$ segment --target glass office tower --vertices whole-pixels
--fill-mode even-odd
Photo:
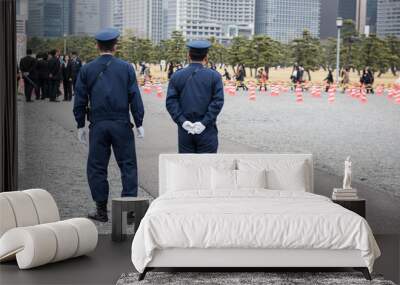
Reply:
[[[27,32],[28,36],[51,37],[61,37],[65,34],[70,34],[70,2],[62,0],[29,0],[28,5],[28,11]]]
[[[166,23],[166,37],[169,37],[174,30],[178,30],[182,32],[186,39],[190,40],[197,39],[206,39],[214,36],[220,43],[228,43],[234,37],[239,35],[249,37],[254,34],[255,12],[255,0],[168,0]]]
[[[378,0],[377,11],[377,35],[380,36],[394,35],[400,37],[400,0]]]
[[[255,30],[256,34],[262,34],[267,35],[276,40],[287,43],[301,36],[304,30],[308,30],[314,37],[319,37],[320,11],[320,0],[256,0],[256,9]]]

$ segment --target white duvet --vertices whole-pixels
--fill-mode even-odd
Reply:
[[[380,251],[373,236],[370,228],[366,220],[354,213],[341,207],[325,197],[305,192],[300,192],[252,189],[247,191],[243,190],[231,193],[219,193],[218,196],[194,191],[176,192],[167,193],[154,200],[142,221],[134,238],[132,246],[132,261],[136,269],[141,273],[152,258],[155,249],[176,248],[225,248],[322,249],[359,249],[367,266],[372,273],[373,262],[380,255]]]

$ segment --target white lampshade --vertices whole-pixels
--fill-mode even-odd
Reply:
[[[341,28],[343,25],[343,18],[339,17],[336,19],[336,24],[337,28]]]

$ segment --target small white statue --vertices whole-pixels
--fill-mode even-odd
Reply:
[[[343,189],[352,189],[351,185],[352,169],[352,165],[351,158],[352,157],[348,156],[345,161],[344,179],[343,180]]]

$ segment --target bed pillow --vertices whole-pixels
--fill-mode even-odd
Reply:
[[[267,169],[267,188],[275,190],[300,191],[304,192],[311,188],[309,186],[310,181],[308,181],[309,173],[309,169],[307,161],[302,160],[280,159],[270,160],[272,159],[241,159],[237,161],[239,170],[258,170]]]
[[[179,191],[202,190],[207,190],[211,189],[211,167],[207,167],[196,165],[187,165],[179,163],[169,162],[167,172],[168,175],[167,180],[167,187],[168,191]]]
[[[261,169],[263,170],[238,170],[236,171],[237,181],[237,188],[240,189],[246,188],[257,189],[264,189],[268,188],[267,177],[267,173],[266,169]]]
[[[237,188],[236,174],[236,170],[228,169],[216,168],[212,167],[214,168],[211,168],[211,189],[215,192],[228,192],[235,191]]]

